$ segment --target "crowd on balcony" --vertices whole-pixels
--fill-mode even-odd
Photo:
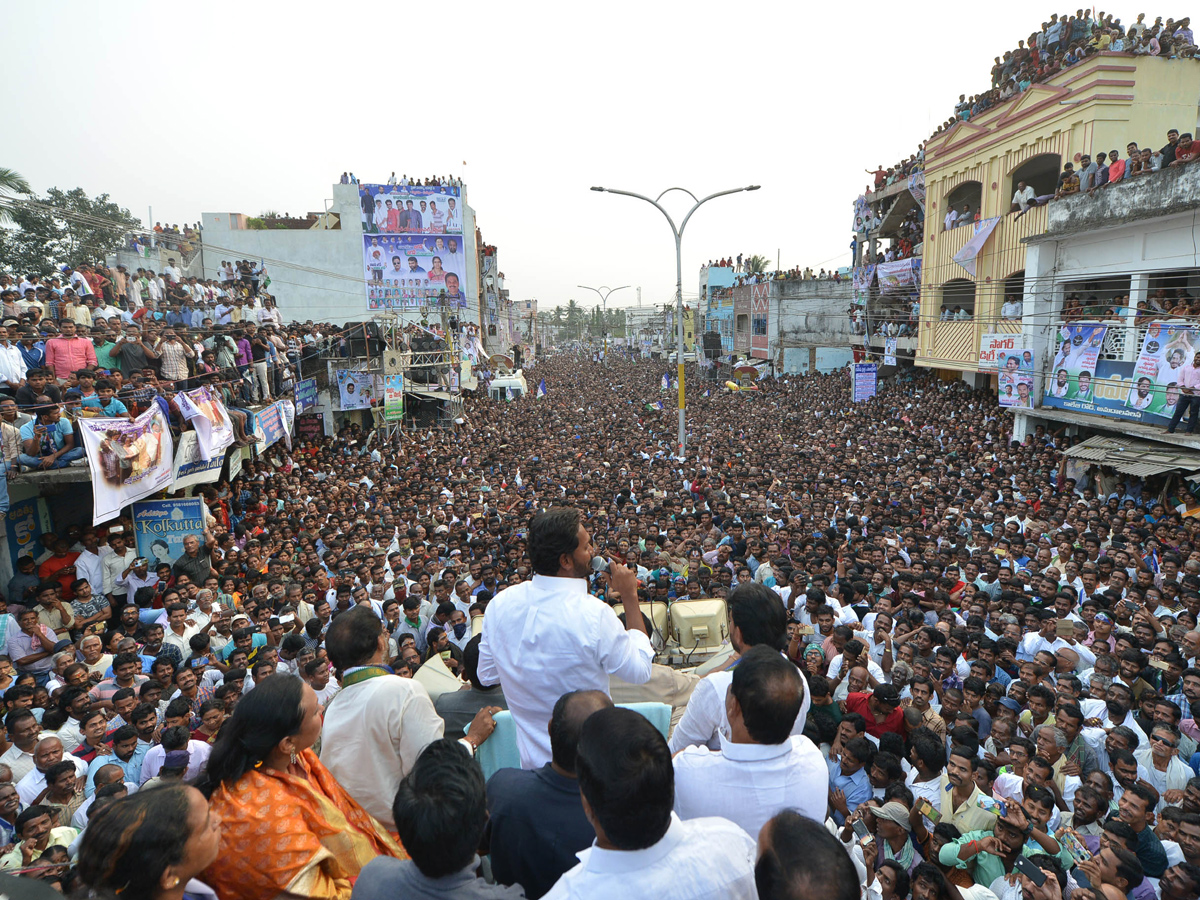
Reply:
[[[1142,176],[1149,176],[1163,171],[1181,168],[1200,159],[1200,141],[1194,140],[1191,133],[1170,129],[1167,134],[1167,143],[1157,151],[1132,141],[1127,144],[1124,159],[1118,149],[1098,152],[1094,158],[1089,154],[1081,155],[1078,169],[1073,162],[1066,163],[1059,177],[1054,199],[1080,194],[1091,196],[1111,185]],[[1037,197],[1031,203],[1045,202],[1047,198]]]
[[[868,335],[879,337],[913,337],[917,335],[920,317],[920,300],[917,291],[905,294],[882,295],[870,298],[867,303],[852,305],[848,310],[853,332],[858,335]]]
[[[935,136],[947,130],[959,121],[969,120],[1027,90],[1031,84],[1046,81],[1062,71],[1100,52],[1124,53],[1175,59],[1194,59],[1197,49],[1189,17],[1178,20],[1157,18],[1153,24],[1146,23],[1144,14],[1139,14],[1136,22],[1128,27],[1123,26],[1119,18],[1102,12],[1093,20],[1092,11],[1081,9],[1071,16],[1054,15],[1026,40],[1018,41],[1018,47],[996,58],[992,68],[990,90],[974,95],[961,95],[952,116],[937,129]]]
[[[133,418],[158,403],[167,411],[173,429],[185,431],[188,426],[173,397],[177,392],[209,384],[221,393],[240,443],[250,442],[244,428],[249,408],[289,394],[298,377],[302,358],[315,354],[331,335],[317,325],[284,324],[273,297],[258,288],[258,279],[232,277],[228,282],[181,277],[175,267],[161,273],[85,263],[77,267],[63,266],[57,276],[24,275],[18,284],[10,274],[0,274],[0,404],[3,421],[5,462],[9,470],[58,468],[82,463],[82,444],[73,421],[86,417]],[[41,430],[52,424],[49,438]]]
[[[923,141],[915,154],[890,167],[885,168],[881,165],[875,170],[865,170],[867,175],[873,175],[873,185],[867,187],[867,193],[878,192],[886,187],[899,181],[906,181],[910,176],[924,170],[924,151],[925,145]]]

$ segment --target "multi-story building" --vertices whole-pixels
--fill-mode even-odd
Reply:
[[[725,353],[732,352],[734,343],[733,300],[734,271],[732,267],[704,266],[700,269],[699,292],[699,309],[703,318],[703,330],[716,332],[721,335],[722,349]]]
[[[978,379],[980,338],[989,333],[1016,333],[1022,330],[1021,320],[1001,316],[1006,299],[1030,298],[1036,284],[1028,278],[1024,241],[1046,232],[1053,204],[1034,207],[1020,217],[1011,210],[1018,183],[1029,185],[1040,198],[1054,194],[1065,162],[1079,163],[1081,155],[1117,150],[1123,155],[1129,142],[1156,147],[1165,142],[1168,129],[1192,131],[1197,120],[1197,98],[1200,94],[1200,67],[1185,61],[1103,52],[1089,58],[968,121],[961,121],[930,139],[925,146],[925,212],[916,364],[960,373],[973,383]],[[971,257],[976,221],[993,229],[980,250]],[[959,221],[968,220],[966,226],[949,221],[952,210]]]

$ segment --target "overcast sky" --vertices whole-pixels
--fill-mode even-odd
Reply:
[[[389,173],[462,175],[485,240],[496,245],[512,299],[537,298],[545,309],[572,297],[589,306],[597,297],[575,285],[632,285],[612,298],[619,305],[633,305],[640,284],[643,305],[672,300],[675,280],[674,242],[662,214],[639,200],[588,191],[598,184],[654,195],[676,184],[703,195],[735,186],[761,184],[761,191],[715,199],[696,213],[683,238],[684,297],[696,295],[698,266],[721,255],[762,254],[784,266],[830,267],[849,264],[851,204],[869,178],[862,170],[900,161],[949,114],[958,95],[987,89],[991,60],[1039,27],[1047,4],[904,4],[863,2],[837,7],[775,3],[461,3],[439,4],[268,2],[180,4],[64,2],[9,4],[2,102],[7,123],[1,164],[23,173],[37,192],[52,186],[107,193],[137,216],[182,224],[208,211],[320,211],[341,171],[353,170],[362,182],[385,181]],[[692,201],[677,192],[665,199],[680,219]]]

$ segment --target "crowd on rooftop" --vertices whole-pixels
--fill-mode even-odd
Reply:
[[[991,71],[991,88],[973,96],[961,95],[952,116],[937,129],[935,136],[947,130],[959,121],[968,120],[1027,90],[1031,84],[1046,81],[1066,69],[1100,52],[1155,56],[1171,59],[1193,59],[1197,50],[1189,17],[1178,20],[1157,18],[1153,24],[1145,23],[1145,14],[1139,14],[1136,21],[1126,29],[1118,17],[1101,12],[1092,18],[1094,10],[1079,9],[1073,16],[1055,14],[1027,39],[1018,42],[1018,47],[996,58]]]
[[[0,739],[0,828],[10,837],[0,867],[69,891],[124,898],[545,898],[987,900],[1018,895],[1034,900],[1193,900],[1200,888],[1200,667],[1200,524],[1176,510],[1196,503],[1183,481],[1126,476],[1062,456],[1071,440],[1038,428],[1019,444],[993,393],[923,375],[883,382],[876,398],[852,405],[845,373],[759,380],[757,392],[720,392],[688,380],[689,458],[673,459],[674,412],[655,409],[662,372],[614,357],[603,378],[592,359],[561,353],[537,364],[546,394],[507,403],[467,397],[458,429],[384,438],[348,424],[334,437],[282,446],[203,490],[206,525],[177,558],[137,559],[128,518],[62,529],[29,547],[5,593],[0,685],[7,713]],[[731,659],[703,676],[656,662],[662,635],[643,616],[616,617],[609,605],[637,597],[670,605],[705,596],[726,601]],[[501,768],[485,781],[479,761],[503,708],[511,715],[522,768]],[[672,708],[670,727],[612,702],[656,701]]]

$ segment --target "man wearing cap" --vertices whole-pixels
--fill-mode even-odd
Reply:
[[[899,690],[892,684],[880,684],[871,692],[849,693],[843,704],[845,712],[857,712],[865,718],[867,734],[877,738],[889,732],[903,735],[903,712],[899,709],[900,699]]]

